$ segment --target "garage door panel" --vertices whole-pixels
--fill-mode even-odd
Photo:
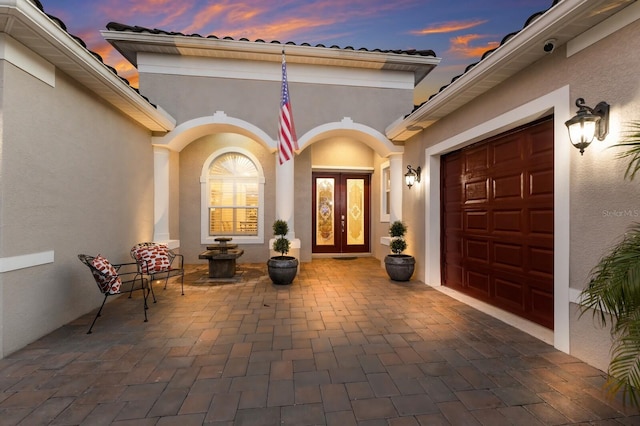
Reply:
[[[471,231],[483,231],[487,232],[489,228],[489,222],[488,213],[485,211],[466,211],[462,214],[464,215],[463,229]]]
[[[523,155],[521,142],[519,137],[515,136],[513,137],[506,137],[495,143],[492,148],[493,158],[492,165],[499,164],[503,164],[506,162],[521,161]]]
[[[466,281],[468,289],[473,292],[479,293],[476,297],[480,296],[484,298],[489,296],[490,284],[490,278],[488,273],[483,273],[480,271],[468,271],[466,274]]]
[[[523,197],[523,177],[521,173],[511,174],[512,175],[499,176],[493,179],[493,196],[495,200],[521,200]]]
[[[554,187],[553,170],[538,170],[532,171],[529,175],[529,195],[533,197],[540,196],[547,196],[552,195],[554,191]]]
[[[446,264],[445,268],[443,268],[445,272],[445,276],[451,287],[458,288],[462,288],[463,282],[463,268],[456,264]]]
[[[488,182],[487,178],[482,180],[478,180],[466,182],[464,184],[464,199],[466,204],[481,202],[486,202],[488,199]]]
[[[523,247],[519,244],[510,244],[498,242],[492,244],[493,248],[493,261],[496,267],[507,268],[516,271],[523,269]]]
[[[480,146],[474,149],[470,149],[464,157],[464,167],[465,173],[473,173],[474,171],[483,170],[487,168],[489,164],[488,160],[489,156],[488,148]]]
[[[464,254],[467,259],[480,262],[487,264],[489,263],[489,244],[487,241],[467,239],[464,242]]]
[[[553,119],[547,118],[442,157],[442,240],[443,284],[553,329],[553,235],[554,231]]]
[[[459,184],[454,186],[448,187],[445,189],[445,193],[444,195],[448,202],[451,203],[458,203],[462,200],[462,196],[461,185]]]
[[[522,209],[513,209],[509,210],[501,210],[493,212],[493,222],[494,224],[493,229],[496,231],[506,233],[519,233],[523,226],[523,213]]]
[[[543,157],[546,157],[543,162],[548,163],[553,161],[552,159],[554,150],[553,129],[552,125],[547,127],[540,127],[530,130],[528,137],[530,141],[529,146],[530,156],[535,160],[539,160]]]
[[[522,284],[515,281],[497,278],[495,281],[495,297],[500,305],[504,307],[510,307],[514,309],[521,310],[525,309],[525,301],[524,292],[525,290]]]
[[[530,266],[530,270],[535,273],[549,278],[553,277],[553,269],[554,265],[553,258],[553,251],[552,249],[536,247],[530,247],[528,250],[528,255]]]
[[[553,306],[554,308],[553,297],[547,292],[543,292],[536,289],[533,289],[530,296],[532,309],[531,310],[531,315],[538,319],[541,324],[551,328],[553,324],[552,320],[553,316]]]
[[[554,217],[553,210],[549,209],[529,209],[529,215],[530,231],[532,235],[547,235],[552,236],[554,227]]]

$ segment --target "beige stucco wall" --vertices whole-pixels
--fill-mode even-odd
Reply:
[[[222,133],[203,137],[193,142],[180,152],[180,172],[179,176],[180,184],[180,251],[185,257],[185,263],[191,264],[206,263],[206,261],[198,259],[198,254],[205,250],[206,245],[201,244],[201,191],[200,178],[205,161],[215,152],[221,149],[232,146],[244,149],[255,156],[263,169],[265,181],[264,190],[264,218],[265,224],[273,224],[275,212],[275,155],[262,145],[244,136],[230,133]],[[265,229],[265,242],[261,244],[240,244],[245,253],[237,260],[241,263],[265,262],[268,257],[268,243],[270,236],[271,226]]]
[[[261,81],[155,74],[140,72],[140,88],[141,92],[160,105],[174,117],[179,124],[192,119],[213,115],[217,111],[223,111],[230,117],[241,119],[263,130],[275,140],[277,135],[278,117],[281,85],[280,81]],[[368,87],[335,86],[294,82],[295,66],[288,66],[289,86],[295,124],[298,137],[302,137],[308,131],[320,125],[339,121],[348,116],[356,123],[367,125],[383,133],[389,123],[399,117],[410,112],[413,107],[413,91],[404,89],[383,89]],[[276,69],[280,68],[280,63],[273,63]]]
[[[140,74],[140,91],[162,106],[180,123],[212,115],[217,111],[222,111],[230,118],[241,120],[261,130],[275,140],[277,135],[278,115],[281,85],[279,81],[258,81],[145,73]],[[350,117],[354,123],[365,125],[382,134],[390,121],[409,112],[414,107],[412,90],[295,83],[295,65],[289,65],[288,71],[294,118],[298,139],[322,125],[339,122],[345,117]],[[379,199],[378,178],[380,156],[364,143],[352,137],[331,136],[323,140],[321,134],[318,140],[304,148],[295,158],[294,231],[301,244],[300,258],[303,262],[311,260],[311,168],[324,166],[373,169],[371,242],[373,252],[378,252],[379,228]],[[203,263],[196,256],[206,247],[200,244],[200,192],[198,178],[204,160],[220,146],[237,143],[231,139],[222,143],[221,134],[214,134],[193,141],[179,153],[179,191],[170,193],[171,215],[179,204],[179,232],[171,228],[171,239],[180,239],[180,249],[187,263]],[[239,144],[265,160],[261,163],[265,171],[265,244],[243,244],[244,254],[238,262],[261,262],[268,258],[268,241],[275,214],[275,155],[270,153],[263,144],[241,137]],[[273,63],[278,71],[281,64]]]
[[[151,239],[153,234],[153,157],[149,133],[59,71],[55,74],[55,87],[50,86],[2,60],[2,129],[0,147],[0,193],[0,257],[22,256],[49,251],[54,251],[54,263],[11,271],[0,274],[2,356],[6,355],[100,305],[102,298],[89,271],[77,258],[78,253],[96,254],[101,253],[115,262],[130,261],[129,250],[135,242]]]
[[[640,217],[640,186],[638,182],[624,182],[623,177],[625,163],[615,158],[617,150],[604,148],[618,141],[623,123],[640,118],[640,87],[636,70],[640,64],[637,55],[629,54],[640,49],[640,23],[636,22],[611,35],[570,57],[566,58],[566,46],[560,46],[553,52],[493,89],[433,125],[405,145],[405,167],[409,158],[419,158],[423,166],[425,149],[492,119],[517,107],[567,85],[570,89],[571,115],[578,109],[572,105],[576,98],[583,97],[591,107],[603,99],[611,104],[611,132],[605,142],[594,142],[581,157],[577,149],[571,148],[570,162],[562,167],[569,167],[571,183],[570,198],[570,288],[580,290],[587,284],[589,272],[608,247],[618,240],[629,225]],[[601,344],[608,332],[592,324],[590,314],[579,319],[574,304],[569,314],[571,352],[579,355],[586,361],[602,369],[606,369],[609,347]],[[403,205],[404,217],[409,227],[409,245],[412,250],[421,250],[424,246],[420,241],[426,233],[421,223],[425,213],[424,192],[405,189]],[[555,116],[561,126],[571,116]],[[424,276],[424,266],[418,261],[418,275]],[[570,143],[565,139],[556,143]]]

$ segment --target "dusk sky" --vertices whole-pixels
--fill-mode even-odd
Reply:
[[[45,12],[62,20],[70,33],[83,39],[89,49],[101,55],[105,63],[113,67],[134,86],[138,86],[137,71],[100,36],[109,21],[188,34],[210,35],[257,40],[317,44],[332,46],[374,49],[431,49],[443,60],[418,88],[417,102],[421,102],[464,71],[466,66],[479,60],[483,52],[497,46],[505,35],[523,28],[525,22],[532,14],[550,8],[552,0],[325,0],[316,1],[286,0],[228,0],[214,1],[192,0],[41,0]]]

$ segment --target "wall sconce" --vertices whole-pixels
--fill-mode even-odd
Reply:
[[[420,182],[421,176],[421,168],[419,165],[416,170],[412,168],[410,164],[407,167],[408,171],[405,175],[405,182],[406,184],[410,189],[416,182]]]
[[[599,103],[593,108],[586,106],[583,98],[578,98],[574,104],[579,108],[575,116],[565,122],[569,132],[569,136],[572,144],[580,150],[582,156],[585,149],[588,147],[595,137],[600,141],[604,140],[609,131],[609,115],[610,105],[604,101]]]

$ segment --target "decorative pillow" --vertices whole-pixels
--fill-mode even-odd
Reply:
[[[114,294],[119,293],[122,284],[121,279],[113,265],[105,258],[99,254],[91,261],[92,265],[97,271],[92,271],[95,279],[100,289],[104,293]]]
[[[157,245],[138,246],[133,248],[134,256],[139,263],[141,263],[142,272],[146,274],[152,274],[160,272],[165,272],[170,270],[170,265],[169,250],[166,244],[155,244]]]

